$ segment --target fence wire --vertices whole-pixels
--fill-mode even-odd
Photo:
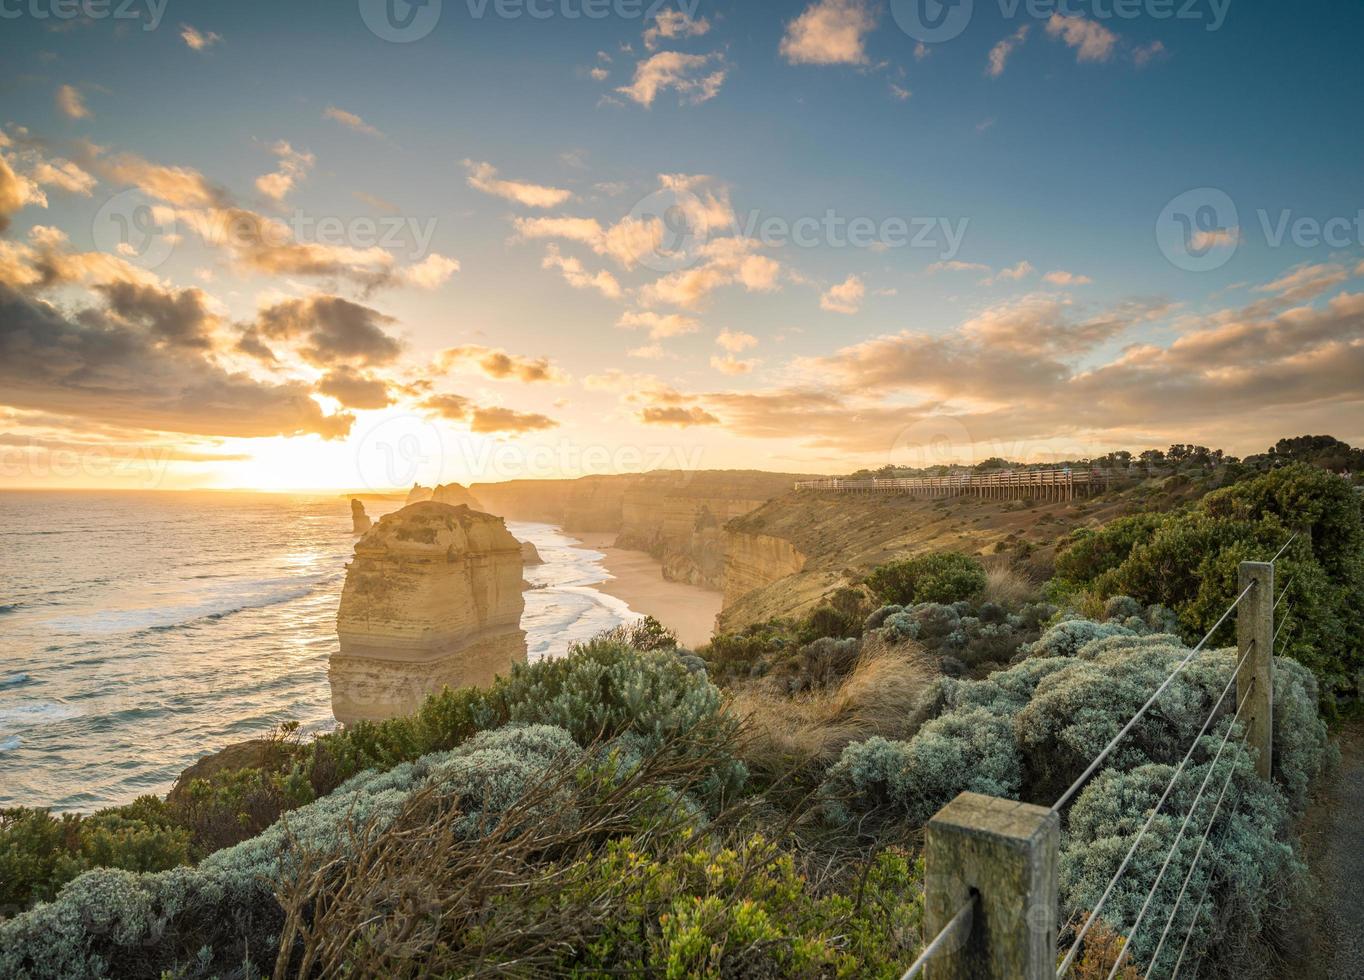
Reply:
[[[910,980],[919,975],[929,960],[933,958],[955,933],[966,927],[968,931],[976,899],[974,893],[961,907],[931,942],[923,950],[902,976],[900,980]]]

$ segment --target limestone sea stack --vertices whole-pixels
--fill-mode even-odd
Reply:
[[[539,565],[544,563],[534,543],[529,541],[519,541],[520,546],[523,566],[530,566]]]
[[[342,724],[392,717],[414,711],[427,695],[448,686],[486,685],[526,657],[525,633],[519,628],[523,608],[521,547],[498,516],[427,500],[385,516],[355,545],[355,560],[348,565],[337,620],[339,651],[332,656],[329,670],[334,714]]]
[[[362,535],[368,532],[372,526],[372,520],[366,513],[362,502],[358,499],[351,499],[351,510],[353,525],[353,534]]]

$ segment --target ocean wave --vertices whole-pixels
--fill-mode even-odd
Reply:
[[[21,746],[21,739],[15,736],[0,739],[0,753],[16,750]]]
[[[39,702],[0,709],[0,732],[21,730],[46,724],[50,724],[78,717],[81,713],[68,705],[51,702]]]
[[[308,596],[320,586],[334,582],[338,575],[325,573],[302,576],[274,577],[250,580],[224,580],[212,589],[204,589],[200,594],[174,597],[170,601],[153,606],[105,609],[94,612],[49,618],[44,623],[48,628],[62,632],[86,634],[134,633],[143,631],[160,632],[178,629],[203,620],[218,620],[236,613],[285,603]]]
[[[16,673],[0,677],[0,689],[5,689],[19,686],[29,682],[30,676],[26,673]]]

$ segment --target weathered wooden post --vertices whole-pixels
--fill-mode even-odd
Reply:
[[[968,927],[924,966],[928,980],[1054,980],[1056,968],[1059,814],[1037,806],[964,791],[934,816],[927,825],[924,850],[925,874],[924,936],[928,942],[947,925],[962,906],[974,896],[974,911]]]
[[[1243,711],[1246,720],[1247,742],[1258,751],[1257,772],[1263,779],[1269,779],[1272,771],[1272,708],[1274,613],[1274,571],[1272,562],[1240,562],[1238,593],[1250,588],[1237,609],[1238,662],[1241,666],[1237,673],[1237,703],[1246,702]]]

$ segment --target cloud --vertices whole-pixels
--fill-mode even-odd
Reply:
[[[661,360],[672,356],[659,344],[656,343],[631,349],[626,352],[627,357],[650,360]]]
[[[1012,34],[999,41],[989,52],[986,74],[992,77],[998,77],[1003,74],[1010,54],[1024,43],[1028,35],[1030,25],[1025,24]]]
[[[1035,274],[1036,269],[1028,260],[1021,260],[1013,266],[1004,268],[992,276],[981,280],[981,285],[990,285],[1002,281],[1012,281],[1016,282]]]
[[[1109,59],[1117,41],[1117,36],[1102,24],[1079,15],[1069,16],[1053,13],[1047,23],[1046,29],[1049,36],[1060,39],[1069,47],[1076,49],[1076,62],[1103,62]]]
[[[497,178],[498,171],[492,164],[465,159],[463,163],[468,173],[468,185],[487,194],[511,200],[529,207],[544,208],[556,207],[572,198],[572,193],[565,189]]]
[[[522,433],[543,430],[557,427],[559,423],[543,414],[533,413],[524,413],[501,407],[479,407],[474,410],[471,421],[471,431],[477,434],[504,433]]]
[[[63,159],[54,159],[50,161],[38,161],[32,173],[32,179],[41,185],[54,186],[62,190],[89,197],[97,183],[93,176],[71,161]]]
[[[889,83],[889,90],[893,97],[898,101],[906,101],[912,96],[912,92],[908,89],[895,83]]]
[[[1092,283],[1092,279],[1087,276],[1073,273],[1063,270],[1055,270],[1045,274],[1043,278],[1046,282],[1060,286],[1078,286]]]
[[[550,244],[547,253],[542,261],[542,267],[548,269],[557,268],[569,285],[576,289],[595,289],[607,298],[618,299],[622,297],[622,288],[614,276],[606,269],[591,273],[587,272],[581,261],[576,258],[563,256],[556,245]]]
[[[328,295],[315,295],[310,297],[280,302],[259,311],[249,333],[251,340],[282,342],[294,348],[306,362],[321,367],[345,364],[371,366],[392,363],[402,350],[402,344],[383,329],[397,321],[373,309],[340,297]]]
[[[742,285],[747,292],[765,292],[777,290],[781,265],[771,257],[753,253],[761,244],[751,239],[729,236],[707,240],[698,250],[697,265],[661,277],[640,290],[640,301],[647,306],[665,304],[691,309],[701,306],[713,290],[727,285]]]
[[[695,19],[686,11],[664,7],[657,12],[654,26],[647,29],[642,36],[646,50],[655,51],[661,39],[668,40],[703,36],[711,29],[707,19],[703,17]]]
[[[637,63],[632,84],[615,89],[640,105],[650,107],[661,92],[671,89],[678,93],[679,103],[696,105],[712,99],[719,93],[727,74],[722,55],[718,53],[690,54],[665,50]],[[711,70],[712,63],[720,66]]]
[[[616,326],[627,329],[648,329],[650,340],[658,340],[698,332],[701,323],[693,318],[678,314],[660,314],[655,312],[642,311],[623,313]]]
[[[4,157],[0,155],[0,233],[9,227],[11,216],[30,203],[46,208],[47,201],[45,196],[35,183],[15,173]]]
[[[333,106],[328,106],[323,113],[324,118],[332,119],[356,131],[370,136],[382,138],[383,134],[379,130],[362,119],[358,114]]]
[[[1274,281],[1256,287],[1256,291],[1275,294],[1278,299],[1293,303],[1301,303],[1314,299],[1329,289],[1346,281],[1351,276],[1344,267],[1336,263],[1302,264]]]
[[[865,50],[865,36],[876,27],[876,18],[869,4],[863,0],[818,0],[788,25],[780,44],[780,53],[792,64],[864,64],[868,61]]]
[[[924,270],[929,274],[934,274],[945,271],[982,271],[987,272],[991,271],[989,266],[981,263],[973,263],[957,260],[934,262]]]
[[[145,295],[120,297],[123,315],[110,308],[85,308],[70,318],[52,306],[0,284],[0,404],[88,419],[116,427],[200,435],[243,437],[315,434],[331,439],[347,434],[354,417],[344,413],[325,417],[304,383],[294,382],[273,383],[222,369],[204,348],[176,340],[196,333],[190,326],[162,318],[179,307],[186,318],[200,315],[195,300],[179,306],[179,294],[168,291],[160,298]]]
[[[186,45],[195,52],[205,50],[222,41],[222,36],[214,32],[203,32],[187,24],[182,24],[180,36]]]
[[[715,343],[730,353],[738,353],[756,347],[759,340],[754,336],[745,332],[724,329],[715,338]]]
[[[503,349],[476,345],[466,345],[444,350],[438,354],[435,363],[438,371],[444,372],[457,368],[474,368],[493,380],[514,380],[524,383],[546,382],[560,384],[567,383],[570,379],[546,357],[531,358],[509,353]]]
[[[310,153],[297,151],[286,141],[280,140],[271,147],[271,152],[279,157],[279,165],[276,171],[258,177],[255,182],[257,190],[277,203],[282,201],[298,180],[302,179],[315,165],[315,156]]]
[[[190,168],[163,165],[152,163],[134,154],[121,154],[111,158],[97,158],[93,166],[109,181],[135,186],[149,196],[179,207],[218,207],[226,204],[228,197],[225,191],[212,185],[197,171]]]
[[[402,270],[399,277],[402,283],[429,290],[437,288],[450,279],[461,267],[459,261],[437,253],[432,253],[424,258],[421,262]]]
[[[1153,60],[1157,60],[1166,56],[1167,51],[1162,41],[1156,40],[1146,45],[1136,47],[1132,52],[1131,56],[1134,64],[1139,68],[1144,67]]]
[[[525,413],[498,406],[479,406],[466,397],[450,394],[438,394],[429,397],[422,402],[423,407],[447,419],[469,422],[471,431],[477,434],[524,433],[557,427],[558,422],[544,415],[536,413]]]
[[[756,359],[742,360],[735,358],[731,353],[722,357],[713,355],[710,359],[710,365],[716,370],[728,375],[741,375],[751,373],[760,362]]]
[[[820,296],[820,308],[826,311],[850,315],[858,313],[865,294],[865,287],[861,279],[855,275],[850,275],[846,280],[829,288]]]
[[[720,425],[720,419],[698,406],[683,407],[679,406],[647,406],[639,411],[639,420],[647,424],[668,425],[684,428],[702,425]]]
[[[86,105],[82,93],[76,88],[69,84],[63,84],[56,90],[55,97],[56,107],[69,118],[76,120],[89,118],[93,115]]]
[[[375,410],[385,408],[392,402],[386,382],[376,377],[343,366],[327,372],[317,383],[317,392],[335,399],[344,407],[361,410]]]
[[[124,325],[137,327],[154,341],[177,347],[192,347],[206,350],[214,347],[214,336],[219,320],[208,308],[207,297],[201,290],[192,287],[172,293],[152,284],[119,280],[98,284],[93,288],[105,296],[109,317]]]

